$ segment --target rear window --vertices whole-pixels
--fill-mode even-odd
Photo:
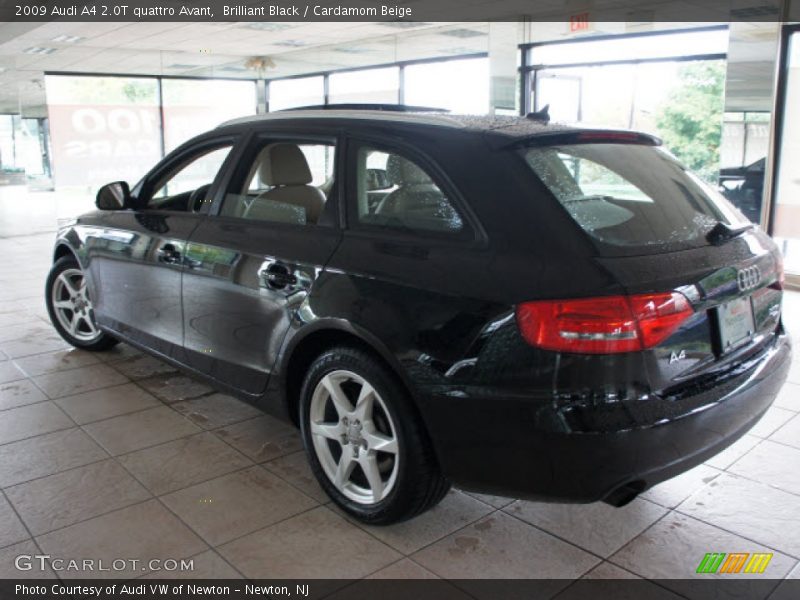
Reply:
[[[597,241],[628,253],[632,251],[648,253],[708,245],[706,235],[719,220],[736,227],[746,224],[746,219],[718,193],[688,171],[666,152],[656,147],[633,144],[605,143],[592,143],[524,148],[520,151],[527,164],[550,190],[578,224]]]

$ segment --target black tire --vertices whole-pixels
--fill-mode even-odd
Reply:
[[[441,472],[428,436],[418,412],[396,375],[372,355],[359,349],[343,346],[327,350],[312,363],[304,379],[299,404],[301,432],[311,469],[322,487],[335,503],[348,514],[365,523],[375,525],[386,525],[406,520],[422,513],[440,502],[450,488],[450,483]],[[381,403],[388,410],[397,442],[397,471],[393,486],[382,501],[370,504],[356,502],[342,493],[326,473],[317,454],[312,438],[310,420],[312,398],[317,387],[325,376],[338,371],[349,371],[365,379],[380,397]],[[342,452],[347,451],[342,445]]]
[[[54,305],[54,288],[60,275],[66,271],[83,271],[75,258],[70,255],[58,259],[53,265],[48,276],[46,283],[45,297],[48,313],[52,324],[61,337],[74,347],[89,351],[104,351],[108,350],[117,344],[118,340],[106,333],[98,330],[98,335],[90,339],[82,339],[71,334],[64,326],[56,313],[57,309]],[[89,310],[89,318],[93,321],[93,316]]]

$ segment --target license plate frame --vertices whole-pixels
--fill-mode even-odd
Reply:
[[[723,354],[735,349],[744,344],[752,338],[755,332],[755,321],[751,295],[733,300],[720,305],[717,309],[717,318],[719,333],[720,348]]]

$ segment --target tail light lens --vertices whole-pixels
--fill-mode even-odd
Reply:
[[[614,296],[568,300],[538,301],[524,303],[517,306],[516,311],[517,324],[524,339],[533,346],[544,349],[564,352],[598,354],[632,352],[656,346],[672,334],[693,312],[688,300],[680,293],[661,293],[624,296]]]

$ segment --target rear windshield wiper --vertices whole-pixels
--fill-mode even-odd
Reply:
[[[706,234],[706,238],[708,242],[714,245],[720,245],[742,234],[753,227],[752,222],[738,227],[734,227],[722,221],[718,221]]]

